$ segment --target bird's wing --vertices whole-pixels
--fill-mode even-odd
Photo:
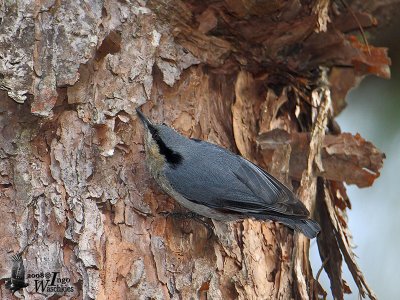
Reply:
[[[309,215],[309,212],[301,202],[297,200],[291,191],[272,176],[250,162],[232,153],[223,153],[218,149],[220,155],[218,159],[206,155],[184,160],[182,164],[175,169],[170,169],[166,170],[166,175],[173,188],[188,200],[216,209],[241,214],[266,214],[270,212],[286,215],[305,217]]]
[[[12,259],[13,263],[12,270],[11,278],[14,279],[24,279],[25,275],[25,271],[21,254],[19,253],[14,255],[13,254]]]
[[[239,180],[249,188],[257,198],[263,199],[267,204],[269,210],[287,215],[303,217],[309,217],[309,212],[302,202],[297,199],[293,192],[277,179],[256,165],[240,157],[241,161],[239,170],[235,172],[235,174]]]

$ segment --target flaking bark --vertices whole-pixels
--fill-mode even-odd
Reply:
[[[376,25],[376,20],[369,14],[355,10],[358,22],[353,19],[347,8],[330,1],[194,1],[83,1],[0,1],[0,216],[3,224],[0,228],[0,276],[8,277],[10,252],[17,252],[29,243],[24,254],[26,273],[57,271],[70,280],[75,292],[62,294],[64,299],[312,299],[324,296],[324,291],[315,279],[308,258],[310,241],[280,224],[250,220],[229,224],[213,221],[215,233],[210,239],[206,228],[196,221],[169,218],[159,213],[180,209],[174,201],[161,192],[150,177],[144,164],[141,127],[134,110],[139,104],[155,122],[165,122],[187,136],[204,139],[231,149],[263,167],[292,188],[323,227],[318,243],[322,260],[328,259],[325,269],[331,279],[333,295],[340,300],[348,289],[341,277],[342,255],[363,296],[375,297],[358,267],[352,251],[345,212],[350,206],[343,182],[369,187],[378,175],[384,155],[371,144],[360,137],[340,132],[333,119],[345,106],[345,94],[367,72],[388,78],[390,61],[384,48],[367,47],[350,35],[361,25],[366,28]],[[45,299],[31,285],[22,291],[27,299]],[[0,298],[10,300],[13,296],[1,285]]]

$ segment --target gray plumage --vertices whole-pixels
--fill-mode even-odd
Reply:
[[[258,219],[278,221],[293,229],[300,231],[310,238],[314,238],[320,230],[318,223],[310,219],[308,210],[288,188],[271,175],[246,159],[214,144],[203,141],[186,138],[171,128],[165,125],[154,125],[137,109],[138,114],[145,126],[147,134],[145,140],[147,162],[152,175],[163,189],[185,207],[201,215],[223,221],[229,221],[251,217]]]

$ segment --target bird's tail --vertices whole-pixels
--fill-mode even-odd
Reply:
[[[311,219],[304,219],[302,220],[295,220],[294,224],[295,224],[293,229],[294,229],[301,232],[307,237],[310,239],[315,238],[320,231],[321,229],[319,224],[315,221]]]
[[[304,234],[304,235],[310,239],[315,238],[320,231],[321,229],[319,224],[315,221],[311,219],[294,219],[289,217],[283,216],[264,216],[265,219],[276,221]],[[260,220],[261,215],[257,215],[256,218]]]

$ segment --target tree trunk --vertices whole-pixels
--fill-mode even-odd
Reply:
[[[347,33],[375,25],[375,21],[371,16],[328,1],[254,1],[248,0],[204,1],[50,1],[0,1],[0,193],[1,204],[0,251],[1,277],[9,276],[11,254],[22,250],[29,286],[19,292],[29,299],[43,299],[51,296],[72,299],[313,299],[326,293],[314,278],[308,258],[310,240],[280,224],[249,219],[234,223],[212,222],[215,228],[210,238],[206,227],[194,220],[174,219],[159,213],[182,209],[155,185],[144,164],[143,131],[134,109],[144,103],[143,110],[154,122],[165,122],[187,136],[207,140],[232,150],[263,167],[294,189],[322,226],[318,244],[334,297],[341,300],[348,287],[341,277],[341,263],[344,258],[363,296],[375,297],[358,268],[352,252],[345,211],[350,205],[343,182],[369,187],[379,174],[383,156],[372,144],[357,136],[341,133],[333,118],[345,107],[344,97],[360,76],[369,73],[389,77],[389,60],[384,49],[365,45]],[[72,290],[59,293],[38,291],[34,274],[59,272],[58,278],[68,278]],[[1,299],[13,299],[11,293],[2,285],[0,295]]]

